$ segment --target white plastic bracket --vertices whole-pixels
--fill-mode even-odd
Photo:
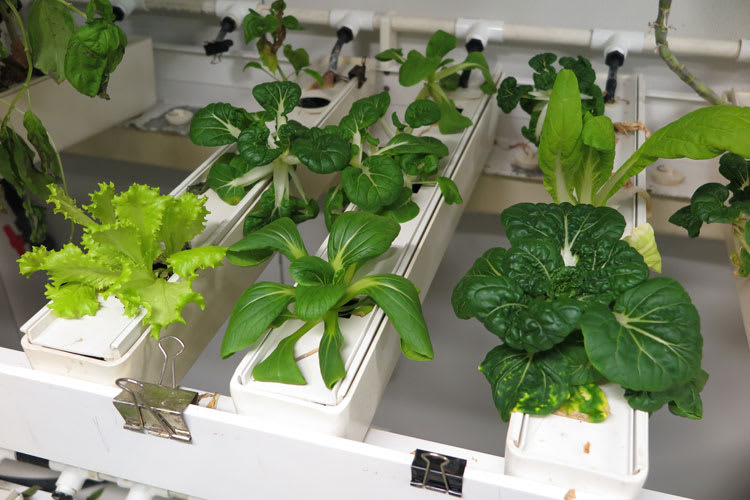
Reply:
[[[61,473],[58,478],[56,484],[56,492],[63,493],[67,495],[74,496],[80,491],[85,481],[90,478],[89,472],[85,470],[73,467],[62,466],[62,464],[57,464],[50,462],[50,468],[53,470],[61,470]]]
[[[350,28],[355,39],[360,29],[371,31],[374,29],[374,21],[375,13],[372,11],[357,10],[331,9],[329,16],[329,25],[337,29],[344,27]]]
[[[740,48],[737,59],[738,62],[743,62],[745,63],[750,62],[750,39],[742,39],[740,42]]]
[[[629,52],[640,53],[643,49],[645,36],[643,32],[631,31],[619,31],[597,28],[593,30],[590,47],[595,50],[603,50],[604,56],[616,50],[620,52],[626,57]]]
[[[145,8],[145,4],[144,0],[113,0],[111,3],[112,7],[119,7],[122,11],[126,19],[136,8],[143,9]]]
[[[462,18],[460,17],[456,19],[455,28],[455,34],[457,38],[464,38],[466,42],[472,39],[476,39],[481,41],[485,48],[488,42],[502,42],[504,29],[504,21],[492,21],[476,19]]]

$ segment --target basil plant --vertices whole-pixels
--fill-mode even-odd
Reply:
[[[528,64],[534,70],[533,79],[534,85],[519,85],[515,77],[507,77],[501,82],[497,95],[497,103],[503,112],[508,114],[520,104],[521,109],[530,115],[529,125],[521,129],[522,136],[538,147],[553,86],[558,72],[553,65],[557,60],[557,56],[552,53],[542,53],[531,58]],[[562,68],[571,70],[576,76],[581,94],[581,107],[584,113],[589,113],[595,116],[600,116],[604,114],[604,103],[602,91],[595,83],[596,74],[589,60],[581,56],[576,58],[568,57],[561,57],[558,62]]]
[[[699,187],[691,197],[690,204],[680,209],[669,218],[670,222],[687,230],[690,238],[697,237],[703,224],[720,223],[730,224],[733,237],[738,245],[738,252],[731,252],[730,259],[736,267],[736,274],[744,277],[750,275],[750,161],[734,153],[726,153],[720,159],[719,172],[730,182],[725,185],[718,183],[708,183]]]
[[[272,186],[263,193],[256,208],[248,214],[244,226],[245,235],[277,219],[286,217],[297,223],[316,217],[319,211],[316,200],[307,198],[295,169],[301,160],[294,152],[305,149],[305,144],[296,144],[297,140],[309,141],[313,137],[315,142],[314,161],[330,169],[342,168],[348,159],[349,144],[336,134],[324,132],[318,129],[309,129],[288,118],[301,96],[301,88],[294,82],[283,81],[258,84],[251,93],[264,111],[251,113],[226,103],[212,103],[195,113],[190,128],[190,137],[195,144],[203,146],[237,145],[237,152],[224,153],[213,164],[207,178],[207,186],[216,192],[221,199],[230,204],[237,204],[254,184],[271,179]],[[291,194],[291,183],[296,188],[299,198]],[[312,170],[322,171],[323,167]]]
[[[334,133],[346,141],[348,145],[346,161],[341,165],[325,162],[318,158],[328,146],[321,138],[313,137],[306,141],[302,140],[294,144],[294,152],[313,172],[328,173],[337,170],[342,170],[340,183],[329,190],[324,203],[324,212],[327,225],[330,229],[335,218],[345,210],[349,202],[354,203],[360,210],[389,216],[400,223],[410,220],[418,214],[419,208],[412,200],[412,194],[423,184],[437,184],[448,204],[462,203],[461,196],[454,182],[449,178],[438,175],[440,159],[448,156],[449,150],[441,141],[433,137],[417,135],[417,129],[437,123],[441,116],[440,107],[432,101],[421,99],[410,104],[404,112],[404,124],[395,112],[390,115],[395,131],[384,119],[390,105],[390,97],[387,91],[354,102],[348,113],[337,126],[326,127],[325,132]],[[374,134],[377,124],[388,138],[383,144]]]
[[[402,352],[413,360],[429,360],[433,358],[433,351],[422,311],[417,288],[408,279],[392,274],[358,276],[357,271],[362,264],[386,252],[400,231],[400,225],[392,219],[363,212],[347,212],[335,220],[328,239],[327,260],[308,254],[294,222],[288,218],[281,218],[243,238],[228,249],[227,258],[234,264],[246,266],[256,265],[268,259],[276,250],[290,260],[289,272],[298,285],[294,286],[270,282],[260,282],[251,286],[242,294],[230,316],[220,352],[223,358],[252,345],[270,328],[276,328],[291,320],[296,320],[298,327],[292,334],[282,340],[271,354],[253,369],[253,377],[257,380],[301,385],[307,383],[295,361],[294,347],[298,340],[317,325],[323,323],[324,330],[318,353],[321,376],[329,389],[347,374],[340,352],[344,339],[339,323],[340,318],[352,315],[366,316],[376,304],[383,310],[400,336]],[[293,311],[288,308],[294,302]]]
[[[456,315],[463,319],[476,318],[503,343],[490,351],[479,367],[490,383],[493,400],[504,421],[515,411],[544,416],[562,407],[563,411],[586,413],[593,422],[606,418],[606,397],[596,385],[611,381],[624,387],[627,400],[634,409],[652,412],[667,403],[673,414],[697,419],[702,417],[701,391],[708,376],[701,368],[702,340],[698,313],[681,284],[667,277],[650,278],[644,258],[622,238],[626,223],[624,217],[613,208],[587,205],[518,203],[505,210],[501,216],[511,248],[491,248],[480,257],[453,290],[452,303]]]
[[[484,79],[480,89],[487,94],[494,94],[496,89],[488,64],[482,52],[469,52],[463,62],[451,65],[455,61],[445,56],[457,47],[457,38],[439,29],[429,40],[424,55],[416,50],[412,50],[404,57],[402,49],[389,49],[376,55],[378,61],[394,61],[401,65],[399,71],[399,84],[407,88],[424,82],[417,99],[431,98],[440,107],[441,115],[438,125],[440,132],[444,134],[458,133],[469,127],[472,123],[471,119],[462,115],[446,92],[458,89],[461,71],[479,69]]]

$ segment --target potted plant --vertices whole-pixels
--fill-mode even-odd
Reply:
[[[492,386],[494,400],[503,419],[511,419],[506,450],[506,472],[574,488],[633,499],[638,493],[647,473],[647,419],[637,411],[629,418],[623,408],[652,412],[667,403],[674,414],[699,419],[702,411],[699,395],[708,375],[700,369],[702,340],[697,313],[680,284],[666,278],[648,279],[648,266],[660,270],[660,261],[649,225],[639,225],[623,242],[626,220],[605,204],[630,178],[661,157],[711,158],[728,149],[745,150],[748,138],[738,125],[748,118],[749,109],[719,106],[697,110],[657,131],[614,173],[614,131],[609,118],[582,111],[576,75],[565,69],[556,76],[541,134],[539,160],[545,187],[557,204],[517,204],[503,212],[502,219],[512,248],[488,250],[457,285],[452,298],[455,313],[462,318],[476,317],[505,343],[489,352],[480,368]],[[557,410],[592,421],[587,423],[555,416],[540,418],[531,415],[547,415]],[[594,422],[606,416],[606,400],[613,409],[605,433]],[[625,436],[626,446],[607,446],[612,436]],[[613,470],[626,462],[635,467]],[[595,457],[588,457],[591,448],[598,449]],[[626,390],[610,385],[596,386],[610,381]]]
[[[53,184],[66,190],[65,179],[59,155],[52,139],[38,116],[31,109],[31,84],[34,73],[51,75],[58,84],[67,79],[74,89],[85,96],[109,99],[107,89],[110,76],[122,60],[127,42],[126,34],[115,24],[111,6],[108,0],[90,1],[84,13],[69,3],[58,0],[41,0],[32,4],[26,24],[12,1],[4,1],[0,7],[4,29],[10,41],[10,50],[0,44],[0,57],[3,62],[0,78],[0,85],[10,89],[7,96],[10,100],[0,127],[0,154],[5,158],[0,163],[0,176],[3,180],[2,189],[9,196],[22,199],[22,210],[16,210],[23,239],[30,244],[51,243],[46,232],[44,200],[49,196],[48,184]],[[26,140],[15,130],[11,118],[14,111],[23,115],[22,125],[25,130]],[[84,18],[86,23],[76,28],[74,24],[74,13]],[[24,96],[26,101],[26,111],[20,112],[16,106]]]
[[[728,243],[731,261],[735,267],[736,284],[747,335],[750,343],[750,315],[744,306],[750,302],[750,287],[746,278],[750,273],[750,233],[748,223],[750,219],[750,188],[750,178],[748,161],[741,156],[733,153],[726,153],[720,158],[719,173],[729,181],[726,185],[718,183],[707,183],[697,188],[690,200],[690,204],[680,209],[669,218],[670,222],[687,230],[689,238],[698,237],[703,224],[719,223],[728,225]]]
[[[178,328],[173,324],[186,322],[182,315],[183,308],[191,304],[204,308],[205,302],[200,290],[193,288],[199,269],[211,269],[220,265],[226,251],[225,247],[206,244],[193,248],[191,244],[204,228],[206,214],[205,199],[189,193],[176,197],[160,195],[158,188],[135,184],[126,191],[116,195],[113,184],[100,184],[98,190],[90,195],[91,203],[81,208],[58,187],[51,185],[49,202],[55,205],[55,211],[84,229],[80,247],[70,242],[57,252],[38,245],[18,260],[21,273],[25,275],[44,270],[50,278],[45,293],[50,302],[23,326],[22,345],[33,367],[108,384],[123,375],[151,381],[158,380],[161,365],[155,340],[163,333],[180,337],[187,346],[185,361],[195,359],[210,338],[210,333],[192,324],[190,328]]]
[[[459,88],[460,74],[464,70],[479,69],[484,80],[480,87],[481,91],[486,94],[494,94],[497,88],[486,60],[482,52],[469,52],[463,62],[451,65],[453,61],[445,56],[457,47],[456,37],[439,29],[429,40],[424,54],[412,49],[405,58],[402,49],[389,49],[376,55],[376,59],[383,62],[394,61],[400,65],[398,79],[401,86],[410,87],[423,82],[423,86],[416,99],[430,98],[439,105],[441,116],[438,124],[441,134],[451,134],[460,132],[472,124],[472,120],[457,109],[449,94]]]

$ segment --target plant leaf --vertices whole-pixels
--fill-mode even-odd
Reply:
[[[459,204],[463,203],[462,198],[458,189],[454,182],[450,179],[446,177],[438,177],[437,180],[438,185],[447,204]]]
[[[73,87],[79,92],[90,97],[98,96],[108,99],[107,88],[110,76],[122,60],[127,42],[127,37],[124,31],[110,21],[101,19],[97,19],[77,28],[70,38],[64,60],[64,74]]]
[[[404,118],[408,125],[413,128],[417,128],[423,126],[431,125],[439,121],[440,117],[440,109],[435,102],[425,99],[420,99],[411,103],[407,108],[404,115]]]
[[[662,260],[658,250],[655,238],[655,234],[652,226],[647,221],[632,229],[631,234],[624,239],[629,245],[638,251],[650,269],[652,269],[658,273],[661,273],[662,265]]]
[[[328,260],[335,270],[344,269],[354,263],[365,261],[380,255],[389,249],[393,241],[400,232],[400,224],[387,217],[379,216],[364,212],[346,212],[338,217],[332,227],[328,242]]]
[[[582,134],[581,103],[576,78],[571,70],[562,70],[557,77],[549,102],[545,120],[544,120],[538,154],[539,165],[544,173],[544,186],[555,202],[570,201],[575,180],[582,161]]]
[[[605,393],[594,383],[583,385],[576,385],[571,387],[571,395],[560,405],[559,409],[567,415],[583,414],[588,416],[589,422],[596,423],[603,422],[609,415],[610,411],[608,402]]]
[[[443,58],[447,53],[456,48],[457,44],[457,40],[455,36],[439,29],[432,36],[428,42],[425,53],[427,57],[436,57]]]
[[[61,3],[56,0],[40,0],[32,2],[28,20],[28,33],[30,46],[33,56],[34,66],[46,74],[52,74],[58,83],[65,81],[65,57],[70,39],[75,29],[73,17],[70,11]]]
[[[255,99],[271,117],[276,117],[285,116],[295,108],[301,96],[301,87],[296,83],[288,81],[281,81],[279,82],[272,82],[262,83],[254,87],[252,92]]]
[[[568,375],[566,362],[562,356],[554,350],[532,354],[517,350],[505,345],[500,345],[489,351],[479,368],[491,385],[494,403],[504,421],[509,421],[512,411],[519,411],[534,415],[544,415],[552,413],[569,395]]]
[[[729,202],[750,200],[750,163],[742,157],[733,153],[727,153],[721,156],[720,160],[719,173],[730,181],[728,188],[732,193],[733,197]]]
[[[250,167],[254,167],[267,165],[280,156],[284,151],[280,148],[271,148],[268,144],[268,139],[270,132],[265,126],[260,124],[246,128],[242,131],[237,138],[238,150],[246,165]]]
[[[218,102],[210,104],[202,108],[195,113],[190,124],[190,138],[193,143],[200,146],[217,146],[230,144],[236,142],[242,130],[250,126],[254,121],[251,115],[243,109],[234,107],[230,104]]]
[[[221,356],[225,359],[235,353],[253,344],[268,328],[277,316],[284,311],[294,298],[294,287],[270,282],[260,282],[249,287],[239,298],[231,314],[221,347]]]
[[[426,79],[431,75],[435,73],[440,66],[443,57],[437,55],[430,57],[426,57],[415,50],[410,50],[399,71],[399,83],[406,88],[417,84]]]
[[[270,258],[274,251],[278,251],[292,262],[308,255],[298,230],[294,222],[288,218],[280,218],[270,223],[264,227],[247,235],[229,247],[227,251],[227,260],[235,265],[252,266],[259,264]]]
[[[346,375],[346,371],[344,363],[340,353],[340,350],[344,342],[344,338],[339,327],[338,318],[335,314],[326,316],[324,323],[325,326],[324,333],[321,339],[318,352],[320,371],[326,386],[330,389],[335,385],[337,381],[343,379]]]
[[[295,361],[294,350],[296,343],[300,337],[296,332],[280,341],[276,348],[269,356],[253,368],[252,375],[255,380],[267,382],[275,382],[296,385],[304,385],[307,383]]]
[[[649,280],[625,292],[618,298],[612,311],[606,306],[592,305],[583,316],[581,323],[586,349],[594,366],[608,379],[630,389],[648,391],[662,391],[676,385],[686,383],[700,366],[702,344],[698,313],[681,285],[672,279],[660,277]]]
[[[176,274],[183,278],[194,278],[198,269],[214,268],[220,265],[226,253],[227,249],[224,247],[205,245],[204,246],[180,251],[173,254],[167,258],[167,262]]]
[[[700,219],[705,223],[730,223],[740,215],[739,208],[724,205],[730,195],[728,188],[718,183],[708,183],[699,187],[694,193],[691,198],[691,213]]]
[[[505,114],[510,113],[519,103],[522,97],[524,97],[534,89],[531,85],[518,85],[515,77],[506,77],[500,84],[497,95],[497,104]]]
[[[402,351],[408,358],[420,361],[433,359],[434,354],[426,324],[423,315],[418,290],[408,279],[393,274],[370,275],[352,284],[352,288],[361,293],[368,295],[385,313],[400,336]]]
[[[284,55],[289,61],[292,65],[296,75],[304,68],[310,65],[309,55],[305,49],[301,48],[294,50],[291,45],[287,44],[283,48]]]
[[[745,158],[750,158],[750,135],[744,132],[750,127],[750,107],[744,107],[720,105],[700,108],[659,129],[617,170],[615,174],[602,188],[597,196],[596,204],[603,204],[617,192],[629,179],[660,158],[669,159],[677,158],[708,159],[718,156],[728,151]]]
[[[403,186],[403,176],[400,166],[389,156],[371,156],[366,159],[362,168],[351,166],[346,167],[342,173],[342,182],[344,191],[348,199],[364,210],[376,212],[396,201]]]
[[[299,158],[300,162],[316,173],[326,174],[341,170],[348,164],[351,159],[351,148],[349,142],[344,140],[337,135],[329,133],[321,133],[298,139],[292,142],[291,152]]]
[[[296,296],[295,309],[295,314],[301,319],[306,321],[320,318],[338,303],[346,291],[347,286],[344,282],[334,284],[323,284],[307,285],[299,284],[295,289]]]
[[[158,237],[165,245],[165,255],[169,256],[183,249],[186,244],[203,231],[208,211],[205,207],[206,198],[197,196],[191,193],[185,193],[176,198],[172,198],[165,208]]]
[[[290,265],[289,270],[291,277],[298,283],[302,285],[321,285],[333,283],[335,271],[331,265],[326,261],[316,256],[304,256],[294,260]]]

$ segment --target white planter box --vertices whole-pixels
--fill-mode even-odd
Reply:
[[[157,98],[155,81],[153,48],[151,39],[137,36],[130,36],[123,59],[111,76],[108,86],[109,100],[88,97],[77,92],[67,81],[58,85],[52,78],[44,76],[31,80],[30,89],[33,112],[38,115],[58,149],[62,150],[95,134],[101,132],[141,113],[155,104]],[[0,114],[5,115],[10,101],[19,89],[13,88],[0,94]],[[11,120],[13,128],[17,131],[24,131],[22,114],[13,113]],[[27,107],[25,99],[20,99],[18,109],[25,111]]]
[[[161,374],[163,357],[156,340],[150,336],[150,329],[141,324],[143,314],[132,318],[123,315],[124,309],[117,298],[110,297],[95,315],[72,320],[58,317],[45,306],[20,328],[24,335],[21,344],[33,368],[100,383],[111,384],[118,378],[127,376],[143,381],[158,382]],[[185,351],[176,359],[175,376],[178,382],[187,372],[229,314],[237,298],[258,276],[265,266],[247,268],[225,265],[201,271],[193,288],[204,296],[206,307],[203,311],[196,305],[190,304],[182,311],[186,324],[174,323],[161,332],[161,336],[177,336],[185,345]],[[271,181],[257,183],[236,206],[224,202],[211,190],[206,191],[208,215],[205,230],[190,242],[193,247],[205,245],[230,245],[241,238],[244,216],[253,209]],[[354,97],[355,81],[338,85],[334,89],[313,91],[318,95],[323,95],[332,100],[330,104],[311,113],[306,110],[296,110],[292,117],[309,126],[318,125],[329,119],[337,119],[336,106],[349,104]],[[170,193],[177,196],[183,193],[194,183],[205,180],[212,164],[219,155],[231,150],[234,146],[227,146],[218,150]]]
[[[381,309],[376,308],[364,318],[354,317],[339,321],[345,341],[341,351],[348,374],[330,390],[325,385],[320,374],[317,354],[310,355],[297,362],[308,384],[301,386],[254,381],[252,371],[280,342],[302,324],[298,321],[287,322],[283,327],[271,330],[245,357],[236,370],[230,383],[231,394],[238,413],[299,429],[362,440],[368,429],[378,403],[401,352],[399,337]],[[358,272],[358,276],[376,273],[395,273],[411,279],[421,291],[421,299],[425,296],[465,205],[446,205],[437,186],[424,186],[412,197],[420,209],[419,215],[401,226],[401,231],[389,250],[377,259],[366,263]],[[469,198],[491,146],[500,112],[491,96],[471,96],[467,99],[455,101],[475,123],[462,134],[439,136],[448,146],[451,152],[442,174],[453,179],[465,199]],[[324,326],[318,325],[298,341],[294,353],[298,357],[317,349]],[[393,84],[392,108],[402,111],[414,97]],[[327,239],[318,252],[318,256],[326,256]]]
[[[507,434],[505,448],[505,474],[548,483],[574,491],[577,499],[635,499],[644,485],[648,471],[648,413],[634,410],[626,402],[623,389],[613,383],[602,387],[608,399],[610,410],[610,416],[602,423],[590,423],[559,415],[536,416],[519,413],[512,414]]]

